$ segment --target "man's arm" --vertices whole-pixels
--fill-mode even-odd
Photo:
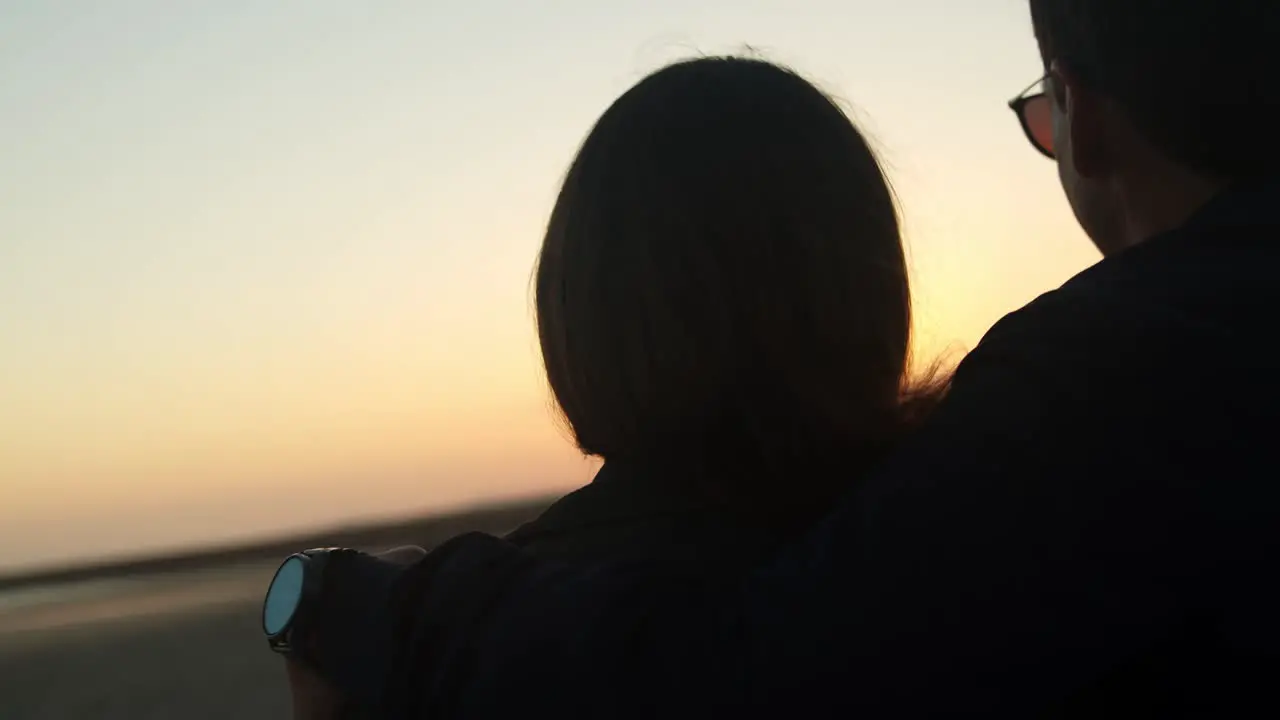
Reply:
[[[417,643],[401,664],[424,717],[488,717],[515,711],[566,717],[650,717],[656,715],[873,712],[910,716],[922,713],[1007,710],[1034,713],[1086,695],[1109,674],[1119,672],[1177,622],[1204,553],[1190,553],[1203,532],[1195,456],[1179,444],[1194,434],[1196,391],[1169,392],[1174,370],[1151,366],[1151,343],[1095,331],[1063,309],[1041,304],[1005,320],[959,369],[952,393],[932,421],[880,470],[854,482],[856,489],[821,527],[737,587],[702,587],[624,568],[576,569],[535,561],[495,539],[470,537],[444,547],[420,578],[409,610]]]

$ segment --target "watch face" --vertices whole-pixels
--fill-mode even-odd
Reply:
[[[287,628],[302,598],[305,565],[301,558],[295,556],[287,559],[277,571],[268,589],[263,608],[262,622],[265,633],[269,636],[277,635]]]

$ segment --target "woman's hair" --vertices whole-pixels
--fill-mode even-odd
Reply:
[[[581,451],[609,460],[671,461],[723,468],[716,491],[774,501],[778,492],[824,499],[837,492],[904,431],[937,391],[908,383],[911,312],[907,269],[893,194],[869,145],[840,108],[824,93],[791,71],[765,61],[735,57],[708,57],[679,62],[648,76],[615,101],[589,133],[568,172],[549,221],[536,272],[536,309],[541,347],[550,386]]]

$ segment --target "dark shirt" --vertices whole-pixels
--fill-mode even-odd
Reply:
[[[701,489],[703,485],[678,463],[645,465],[630,463],[608,462],[598,472],[591,483],[559,499],[539,517],[508,535],[505,540],[535,557],[580,564],[598,564],[608,562],[650,564],[661,567],[664,572],[730,572],[758,564],[782,539],[781,534],[746,520],[735,508]]]
[[[749,575],[741,586],[710,586],[624,565],[585,567],[538,559],[501,540],[472,534],[446,544],[410,573],[396,608],[401,645],[386,691],[388,716],[430,718],[732,716],[1280,717],[1280,591],[1280,503],[1275,440],[1280,421],[1280,370],[1274,338],[1280,306],[1280,183],[1226,192],[1182,227],[1105,260],[998,323],[959,367],[949,396],[925,427],[859,483],[820,527]]]

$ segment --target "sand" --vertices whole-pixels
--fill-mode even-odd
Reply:
[[[289,718],[289,705],[280,659],[267,649],[258,626],[259,597],[271,574],[268,569],[228,578],[224,572],[181,578],[185,589],[166,582],[0,615],[0,719],[17,720],[80,718],[120,719]]]
[[[330,543],[312,537],[226,552],[165,558],[102,568],[76,569],[26,578],[0,579],[0,720],[61,720],[68,719],[125,720],[284,719],[291,716],[282,660],[268,649],[259,626],[260,601],[285,547],[293,550]],[[408,543],[429,547],[460,532],[474,529],[501,534],[537,514],[550,500],[544,499],[494,509],[328,535],[335,543],[374,551]]]

